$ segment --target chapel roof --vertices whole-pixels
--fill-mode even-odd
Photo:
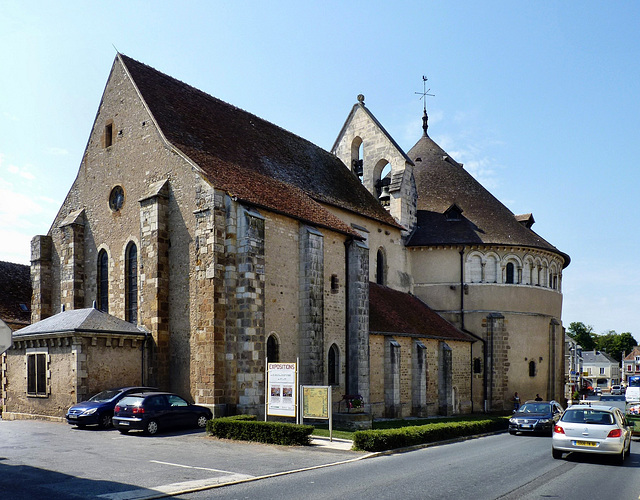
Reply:
[[[399,227],[396,222],[337,157],[310,142],[263,119],[211,96],[195,88],[122,54],[118,55],[165,137],[175,147],[196,163],[212,185],[247,203],[289,215],[295,218],[350,234],[355,234],[351,228],[320,204],[327,204],[360,214],[386,224]]]
[[[371,282],[369,282],[369,328],[371,333],[389,333],[418,335],[422,337],[447,340],[476,341],[473,337],[455,327],[419,299],[413,295]]]
[[[26,265],[0,261],[0,318],[13,330],[19,329],[30,324],[31,312],[30,312],[32,289],[30,278],[30,266]]]
[[[468,172],[445,151],[428,136],[427,131],[407,154],[415,164],[414,173],[418,195],[416,228],[409,241],[407,246],[454,245],[498,245],[530,247],[549,251],[563,256],[565,268],[569,264],[570,257],[556,248],[532,230],[533,218],[530,213],[523,216],[516,216],[486,189]],[[445,213],[454,205],[458,206],[462,213],[460,218],[448,218]]]
[[[93,333],[127,335],[145,335],[145,329],[94,308],[83,308],[81,309],[66,310],[30,325],[13,333],[13,338],[17,340],[26,337],[53,334],[86,333]]]

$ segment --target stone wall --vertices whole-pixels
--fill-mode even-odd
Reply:
[[[3,419],[7,419],[36,417],[62,421],[68,407],[103,390],[121,386],[142,384],[143,336],[117,336],[93,334],[77,335],[43,339],[19,340],[14,342],[14,346],[6,353]],[[46,376],[47,391],[45,395],[31,396],[27,394],[27,354],[43,353],[47,355]]]

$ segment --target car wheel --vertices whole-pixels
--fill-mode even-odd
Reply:
[[[100,428],[105,429],[111,428],[112,426],[112,418],[111,414],[107,413],[106,413],[102,415],[101,415],[99,420],[99,424]]]
[[[158,431],[158,425],[156,421],[155,420],[151,420],[146,424],[145,429],[145,433],[149,435],[153,435],[157,433]]]
[[[76,427],[80,429],[84,429],[85,428],[85,424],[76,424]]]
[[[199,415],[197,419],[197,425],[199,428],[203,428],[206,427],[207,419],[205,415]]]
[[[509,434],[514,435],[516,434],[516,431],[512,430],[509,430]]]
[[[552,455],[554,459],[561,459],[563,454],[563,452],[554,448],[552,448]]]

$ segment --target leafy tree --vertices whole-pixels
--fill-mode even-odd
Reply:
[[[593,326],[588,326],[581,322],[572,322],[567,330],[567,334],[577,342],[581,346],[584,351],[590,351],[595,349],[596,345],[596,335],[593,331]]]
[[[620,362],[622,359],[622,352],[629,353],[636,344],[634,337],[628,332],[626,332],[619,334],[613,330],[611,330],[596,337],[596,348],[607,353]]]

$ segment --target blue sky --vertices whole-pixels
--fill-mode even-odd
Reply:
[[[65,2],[1,0],[0,13],[0,260],[29,263],[31,236],[46,233],[77,171],[117,48],[121,52],[330,149],[358,93],[364,93],[368,107],[407,152],[421,136],[422,74],[428,76],[430,135],[515,213],[534,213],[534,230],[573,259],[564,273],[563,324],[581,320],[599,333],[612,329],[640,336],[636,313],[640,310],[640,266],[636,257],[640,244],[636,215],[640,181],[640,36],[640,2],[548,1],[469,2],[401,1],[391,2],[195,1]]]

